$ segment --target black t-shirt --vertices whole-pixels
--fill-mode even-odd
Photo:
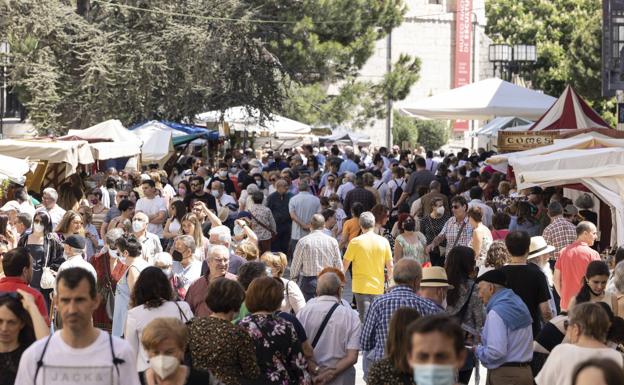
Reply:
[[[194,193],[189,196],[187,202],[187,206],[190,213],[192,211],[193,205],[196,201],[200,201],[204,203],[207,207],[209,209],[213,210],[213,212],[217,213],[216,200],[212,195],[204,192],[201,196]]]
[[[541,314],[539,304],[550,300],[550,293],[546,277],[537,265],[530,263],[526,265],[506,265],[500,269],[505,273],[507,281],[507,287],[513,290],[523,301],[527,306],[533,320],[532,330],[535,339],[541,330]]]

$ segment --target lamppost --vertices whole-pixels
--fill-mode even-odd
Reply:
[[[523,66],[537,61],[537,50],[535,45],[519,44],[513,46],[506,44],[493,44],[489,46],[489,61],[493,63],[493,75],[496,76],[496,71],[498,68],[502,78],[511,81],[513,74],[519,73]]]
[[[0,58],[2,61],[0,64],[0,129],[0,138],[4,137],[3,136],[3,130],[4,120],[6,108],[6,67],[8,64],[8,56],[10,52],[9,43],[2,41],[4,42],[0,42]]]

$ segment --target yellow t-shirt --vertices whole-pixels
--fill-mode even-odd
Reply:
[[[354,238],[349,244],[343,259],[352,263],[352,289],[353,293],[379,295],[384,293],[384,268],[387,262],[391,261],[392,257],[391,249],[388,240],[383,237],[378,235],[371,231]]]

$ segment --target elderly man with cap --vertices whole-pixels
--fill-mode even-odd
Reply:
[[[421,284],[422,274],[421,266],[417,261],[410,259],[400,259],[394,268],[393,277],[395,285],[386,293],[374,299],[369,308],[362,329],[360,341],[361,349],[364,353],[364,371],[367,372],[368,366],[384,357],[390,320],[397,308],[406,307],[415,308],[423,316],[442,312],[442,308],[430,300],[417,295]]]
[[[524,385],[533,385],[533,377],[530,365],[533,353],[532,319],[528,309],[520,297],[511,290],[506,288],[506,274],[499,270],[493,270],[485,273],[476,280],[480,297],[486,306],[487,315],[481,337],[481,343],[473,349],[480,362],[488,369],[486,384],[491,385],[505,384]]]
[[[85,238],[79,235],[72,235],[67,237],[63,243],[65,261],[60,266],[57,273],[69,268],[80,267],[90,272],[97,281],[97,274],[93,265],[86,261],[83,257],[84,250],[86,246]]]
[[[449,284],[446,272],[444,268],[437,266],[430,267],[423,268],[422,279],[420,285],[420,289],[417,293],[422,297],[430,300],[440,307],[441,311],[446,301],[446,296],[449,289],[453,289],[453,286]]]

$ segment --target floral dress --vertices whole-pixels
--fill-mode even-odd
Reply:
[[[271,314],[251,314],[242,319],[239,324],[251,337],[255,345],[257,362],[261,373],[261,379],[253,384],[307,385],[311,384],[306,372],[308,363],[302,352],[302,348],[293,325],[289,322],[279,317],[276,312]]]
[[[426,257],[424,251],[426,244],[426,239],[424,235],[419,232],[414,232],[417,239],[417,243],[411,243],[401,234],[397,237],[395,241],[402,247],[403,253],[402,257],[404,258],[416,260],[419,264],[423,265],[424,263],[429,262],[427,255]]]

